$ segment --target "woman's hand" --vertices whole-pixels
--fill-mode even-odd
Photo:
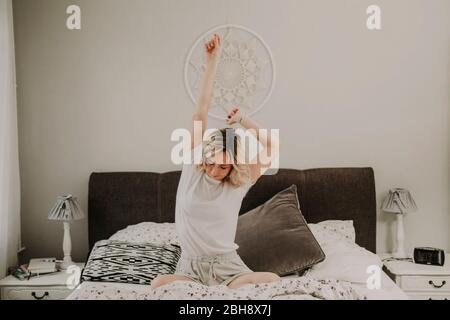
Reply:
[[[205,50],[206,60],[208,63],[213,62],[218,62],[220,58],[221,52],[221,40],[219,35],[215,34],[214,33],[213,39],[206,43],[205,44]]]
[[[238,107],[233,107],[228,116],[226,120],[227,125],[231,125],[236,123],[240,123],[243,117],[243,116]]]

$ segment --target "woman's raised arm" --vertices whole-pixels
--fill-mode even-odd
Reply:
[[[242,114],[238,107],[233,107],[228,116],[226,123],[230,125],[238,123],[246,129],[250,129],[249,132],[255,136],[258,142],[262,144],[264,150],[259,151],[256,157],[255,162],[250,164],[251,178],[254,184],[272,165],[273,160],[279,157],[279,143],[278,139],[272,140],[271,134],[269,131],[266,135],[262,133],[260,125],[248,117]]]
[[[207,122],[208,111],[212,100],[214,85],[214,81],[216,76],[218,64],[220,60],[221,50],[221,41],[219,36],[215,34],[212,40],[205,44],[206,71],[203,77],[201,90],[199,98],[192,117],[191,143],[191,147],[194,148],[202,141]],[[195,126],[195,121],[200,121],[200,126]],[[201,139],[194,139],[194,137],[198,137]],[[201,129],[201,132],[197,131]]]

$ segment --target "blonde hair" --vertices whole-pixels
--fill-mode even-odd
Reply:
[[[226,156],[227,162],[232,164],[232,168],[230,172],[222,181],[224,182],[228,182],[236,188],[246,184],[250,181],[250,168],[248,164],[238,163],[239,156],[242,151],[242,145],[240,136],[236,134],[235,130],[232,128],[224,128],[213,131],[203,143],[202,147],[202,157],[199,166],[200,169],[205,170],[205,165],[208,159],[210,159],[215,153],[224,152]]]

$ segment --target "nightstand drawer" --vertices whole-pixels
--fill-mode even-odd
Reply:
[[[33,288],[27,287],[2,287],[2,299],[5,300],[60,300],[64,299],[71,293],[70,289],[63,287],[37,287]]]
[[[434,292],[443,291],[450,293],[450,276],[401,276],[400,281],[401,288],[404,290],[415,291],[430,291]]]
[[[408,295],[411,299],[416,300],[450,300],[450,293],[449,291],[447,295],[444,294],[440,295],[442,294],[423,292],[407,292]]]

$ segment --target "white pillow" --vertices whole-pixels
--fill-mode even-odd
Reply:
[[[164,245],[165,244],[172,244],[179,245],[179,240],[178,235],[176,231],[175,223],[162,223],[148,222],[145,222],[134,225],[131,225],[124,229],[118,231],[109,238],[110,240],[125,241],[135,243],[142,243],[144,242]]]
[[[373,273],[367,273],[368,266],[378,266],[381,270],[382,264],[381,259],[375,254],[361,247],[354,242],[355,234],[352,221],[333,221],[329,220],[316,224],[307,224],[318,241],[326,256],[325,260],[315,265],[304,274],[314,278],[322,279],[329,278],[356,283],[366,283],[369,277]]]
[[[158,244],[166,244],[170,243],[179,245],[179,240],[176,228],[175,223],[165,223],[143,222],[135,225],[131,225],[124,229],[118,231],[108,239],[112,240],[134,242],[150,242]],[[325,245],[330,242],[341,241],[346,241],[355,242],[355,231],[352,220],[328,220],[315,224],[308,224],[311,230],[321,246]]]
[[[328,242],[342,241],[354,243],[356,238],[354,226],[352,220],[328,220],[313,224],[311,223],[307,225],[311,230],[321,246],[330,243]]]

